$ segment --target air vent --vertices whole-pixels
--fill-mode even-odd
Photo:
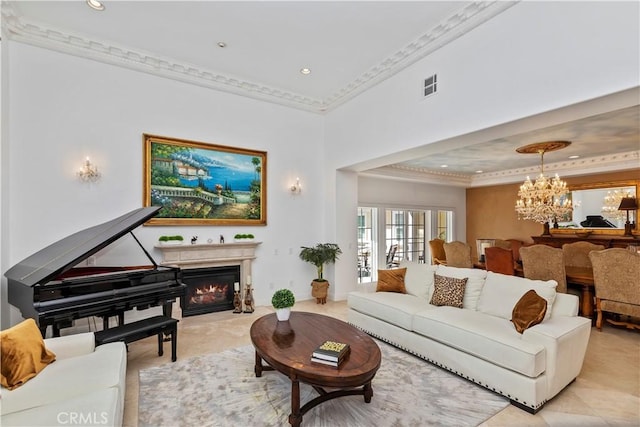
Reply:
[[[437,89],[437,74],[434,74],[434,75],[424,79],[423,95],[425,98],[436,93]]]

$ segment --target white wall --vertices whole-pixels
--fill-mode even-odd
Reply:
[[[11,127],[6,147],[10,156],[8,194],[3,191],[2,202],[9,212],[1,218],[10,226],[3,230],[3,242],[7,239],[9,255],[4,270],[49,244],[76,231],[114,218],[142,205],[142,134],[147,133],[267,151],[267,222],[266,227],[139,227],[134,233],[150,251],[160,235],[176,232],[186,236],[198,235],[202,241],[223,234],[229,242],[236,232],[251,232],[261,242],[253,268],[254,296],[257,305],[270,304],[272,288],[291,287],[299,300],[311,298],[309,285],[315,269],[297,258],[299,247],[321,241],[324,232],[322,203],[324,188],[321,163],[323,118],[318,115],[202,88],[14,42],[10,44],[9,62],[11,75],[10,98]],[[148,263],[143,253],[125,240],[98,255],[97,265]],[[80,182],[74,175],[88,154],[102,172],[102,179],[93,185]],[[300,177],[304,189],[301,195],[292,196],[288,189],[296,176]],[[153,254],[159,262],[161,254],[154,249]]]
[[[640,86],[640,2],[543,2],[525,1],[515,5],[489,21],[328,114],[326,118],[324,143],[328,154],[326,165],[327,174],[341,169],[359,171],[409,159],[413,156],[482,142],[469,137],[454,139],[486,128],[498,127],[491,137],[501,138],[514,129],[498,128],[502,124],[635,87]],[[421,100],[420,91],[422,79],[438,73],[438,93]],[[338,206],[346,200],[358,199],[358,193],[341,190],[335,199],[327,202]],[[355,230],[343,244],[353,246],[357,243]],[[576,118],[565,114],[563,120],[581,119],[581,111],[572,111]],[[338,282],[354,280],[349,275],[334,278]],[[456,235],[465,236],[463,229],[457,229]],[[336,211],[335,206],[327,205],[328,212]],[[397,182],[397,190],[404,187],[403,182]]]

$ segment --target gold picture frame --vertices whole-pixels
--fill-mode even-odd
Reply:
[[[163,206],[157,216],[149,220],[145,225],[254,225],[259,226],[266,225],[267,178],[267,152],[147,134],[143,134],[143,206]]]

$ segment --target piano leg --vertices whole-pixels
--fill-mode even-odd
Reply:
[[[171,318],[172,316],[172,308],[174,300],[169,302],[163,304],[163,315],[166,317]],[[163,341],[168,342],[168,341],[172,341],[171,334],[170,332],[164,332],[164,337]]]

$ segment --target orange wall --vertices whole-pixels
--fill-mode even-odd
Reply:
[[[486,187],[470,188],[466,190],[466,240],[471,244],[473,256],[477,258],[475,241],[479,238],[519,239],[527,243],[533,243],[531,235],[541,235],[544,225],[526,220],[518,220],[514,207],[520,183]],[[640,168],[635,170],[577,177],[563,179],[570,185],[640,179]]]

